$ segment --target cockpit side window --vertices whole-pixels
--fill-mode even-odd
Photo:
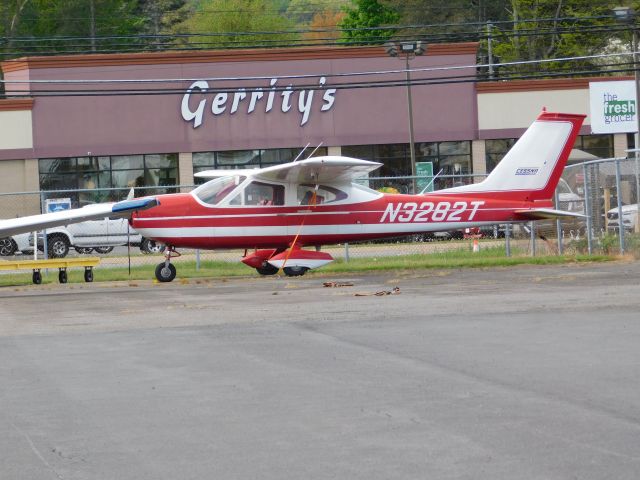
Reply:
[[[247,178],[244,176],[229,176],[216,179],[208,182],[195,189],[192,193],[201,201],[206,204],[215,205],[219,203],[223,200],[239,185]]]

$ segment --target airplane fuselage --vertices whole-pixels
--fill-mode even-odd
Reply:
[[[521,220],[514,211],[532,206],[530,202],[486,198],[445,195],[414,195],[386,194],[369,201],[345,204],[219,207],[202,206],[190,194],[159,196],[160,206],[133,216],[132,226],[143,235],[176,247],[213,249],[250,248],[288,248],[294,241],[299,245],[323,245],[472,227]],[[552,202],[535,202],[536,207],[550,207]]]

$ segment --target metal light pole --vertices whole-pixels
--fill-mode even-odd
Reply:
[[[635,24],[635,11],[630,7],[615,7],[613,10],[616,20],[630,25],[632,30],[632,54],[634,71],[635,89],[635,99],[636,132],[634,136],[634,140],[636,181],[636,202],[638,206],[638,210],[635,228],[636,233],[640,232],[640,178],[639,174],[640,150],[640,76],[639,68],[640,64],[638,57],[638,36]],[[619,220],[621,226],[622,224],[622,215]]]
[[[412,186],[412,193],[416,194],[416,159],[414,139],[414,133],[413,116],[412,103],[411,84],[409,64],[409,54],[405,54],[406,66],[407,97],[409,124],[409,135],[410,157],[411,164]]]
[[[407,101],[409,132],[409,140],[412,184],[412,193],[416,193],[416,178],[417,174],[416,165],[416,158],[414,136],[414,130],[411,86],[410,67],[409,60],[417,55],[422,55],[425,50],[420,41],[415,42],[404,42],[397,44],[392,42],[385,44],[386,50],[390,56],[395,57],[402,53],[405,58],[405,68],[407,91]]]

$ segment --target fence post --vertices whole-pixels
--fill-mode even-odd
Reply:
[[[511,257],[510,238],[511,236],[510,223],[506,223],[505,226],[505,241],[506,253],[506,257]]]
[[[349,262],[350,259],[349,254],[349,244],[347,243],[344,244],[345,250],[345,262]]]
[[[196,249],[196,271],[199,271],[200,269],[200,249]]]
[[[635,163],[636,190],[636,199],[637,209],[636,213],[635,230],[634,228],[635,233],[640,233],[640,185],[639,162],[639,158],[640,152],[636,152]]]
[[[530,225],[530,234],[531,252],[531,256],[536,256],[536,245],[535,222],[531,220]]]
[[[587,238],[588,254],[591,255],[592,253],[592,225],[590,199],[589,184],[587,176],[587,166],[583,163],[582,167],[583,167],[584,196],[583,204],[584,212],[586,219],[586,234]]]
[[[620,163],[618,159],[615,160],[616,184],[616,191],[617,201],[619,230],[619,234],[620,254],[624,254],[625,250],[624,228],[622,210],[621,192],[620,183]]]
[[[560,218],[558,217],[556,220],[557,237],[558,249],[558,254],[561,255],[563,254],[563,240],[562,223]],[[560,206],[559,201],[559,195],[557,189],[554,195],[555,207],[558,210]]]

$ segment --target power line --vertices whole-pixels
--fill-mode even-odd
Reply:
[[[185,78],[137,79],[60,79],[38,80],[0,80],[0,84],[11,85],[26,85],[55,84],[59,85],[92,84],[116,84],[177,83],[192,82],[202,80],[213,82],[240,82],[273,79],[274,75],[264,75],[261,76],[209,77]],[[412,68],[408,70],[411,74],[428,73],[435,73],[474,69],[483,69],[491,66],[496,68],[505,67],[543,66],[549,64],[566,64],[579,61],[605,59],[621,57],[632,57],[635,52],[601,54],[534,60],[494,63],[447,66],[436,66]],[[325,73],[278,75],[277,79],[286,80],[325,78],[338,78],[405,74],[407,69],[392,69],[388,70],[356,71],[339,73]],[[618,62],[613,64],[603,64],[602,67],[624,65],[633,65],[633,62],[622,63]]]
[[[537,30],[531,29],[512,32],[501,32],[495,35],[489,35],[485,32],[455,32],[438,34],[412,35],[397,35],[392,38],[396,40],[420,40],[426,43],[436,43],[440,41],[450,42],[455,41],[481,41],[489,38],[498,39],[507,39],[523,37],[553,35],[606,33],[610,35],[614,33],[623,33],[628,31],[628,27],[623,25],[613,26],[596,26],[588,28],[572,29]],[[228,49],[269,48],[273,49],[292,46],[305,47],[351,46],[358,45],[378,45],[389,38],[385,36],[366,39],[336,40],[332,38],[310,39],[289,39],[285,41],[281,39],[263,40],[261,44],[247,45],[241,40],[228,40],[218,47]],[[125,43],[110,45],[111,48],[97,48],[90,53],[116,53],[135,52],[146,49],[156,49],[160,45],[164,51],[211,50],[210,42],[185,42],[185,46],[178,47],[168,42],[157,42],[148,44],[129,45]],[[0,52],[0,55],[9,56],[44,54],[50,53],[55,54],[79,53],[75,50],[63,50],[57,49],[52,51],[32,50],[15,50],[11,52]],[[76,45],[66,45],[66,48],[83,47],[82,44]],[[26,48],[44,48],[40,46],[30,46]],[[205,36],[198,33],[197,38]],[[278,54],[277,49],[271,52]],[[225,34],[215,34],[219,36]]]
[[[9,98],[23,98],[81,96],[122,96],[188,94],[190,89],[171,87],[160,88],[90,89],[73,90],[67,89],[52,89],[10,94]],[[292,85],[272,85],[268,88],[263,85],[243,86],[242,90],[246,93],[255,90],[280,92],[289,91],[312,90],[376,88],[406,86],[408,82],[404,79],[358,81],[350,81],[328,85],[316,83],[311,83]],[[601,74],[601,70],[589,69],[567,71],[556,67],[554,70],[531,73],[510,72],[501,78],[501,80],[532,79],[555,77],[570,77]],[[427,78],[415,78],[410,81],[411,85],[432,85],[492,81],[475,73]],[[576,58],[555,59],[531,62],[512,62],[508,64],[498,64],[498,66],[529,66],[533,63],[562,63],[583,58]],[[634,62],[605,64],[616,68],[607,71],[611,73],[628,73],[634,71],[635,66]],[[237,87],[224,86],[226,87],[211,87],[199,93],[207,94],[228,93],[240,92]],[[360,72],[345,74],[350,76],[388,73],[399,74],[406,70],[396,70],[394,71],[368,72]],[[472,66],[439,67],[438,71],[468,70],[479,66]],[[294,78],[307,79],[317,77],[313,75],[299,75]],[[245,77],[244,80],[267,79],[274,77]],[[191,81],[191,79],[170,79],[165,82]],[[127,80],[128,83],[145,83],[144,80]],[[68,81],[43,81],[50,83],[68,83]],[[413,69],[416,74],[429,69]],[[291,79],[292,78],[276,78],[276,80]],[[95,83],[100,81],[94,80],[86,83]],[[105,80],[106,83],[114,80]]]

